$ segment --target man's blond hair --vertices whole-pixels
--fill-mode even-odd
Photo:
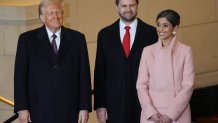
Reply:
[[[42,15],[44,10],[48,5],[52,3],[56,3],[60,4],[61,8],[61,9],[64,13],[64,8],[63,1],[65,0],[42,0],[39,5],[38,10],[39,16],[39,18],[41,14]]]

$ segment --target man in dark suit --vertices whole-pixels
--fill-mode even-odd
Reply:
[[[18,42],[15,64],[14,89],[15,107],[14,111],[19,113],[19,119],[20,123],[25,123],[29,122],[38,123],[87,123],[88,117],[88,112],[91,111],[91,92],[90,71],[87,48],[85,38],[83,34],[74,30],[63,27],[63,4],[61,0],[43,0],[39,6],[39,15],[41,20],[44,24],[42,27],[26,32],[20,35]]]
[[[97,117],[100,123],[140,123],[140,115],[141,109],[137,95],[136,86],[136,82],[138,73],[138,69],[141,55],[143,48],[156,42],[157,40],[157,36],[156,29],[140,20],[141,19],[136,18],[137,14],[139,0],[116,0],[117,9],[120,19],[111,25],[101,30],[98,35],[97,50],[94,78],[94,107],[96,111]]]

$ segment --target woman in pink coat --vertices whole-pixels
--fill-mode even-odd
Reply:
[[[140,64],[137,83],[137,89],[138,95],[142,109],[141,116],[141,123],[191,123],[191,119],[189,101],[193,91],[194,74],[193,59],[191,47],[188,46],[178,41],[176,37],[175,33],[178,28],[180,21],[180,17],[176,11],[170,10],[165,10],[160,12],[156,19],[157,25],[157,32],[159,37],[159,41],[155,44],[144,48],[141,59]]]

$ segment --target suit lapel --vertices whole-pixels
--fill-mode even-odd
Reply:
[[[56,56],[54,52],[53,53],[53,49],[48,37],[48,36],[45,26],[42,26],[39,31],[37,38],[39,39],[38,46],[39,44],[39,48],[41,48],[46,53],[49,58],[53,63],[56,62]]]
[[[128,59],[130,59],[134,54],[137,49],[140,45],[140,42],[143,40],[140,40],[144,38],[141,38],[141,31],[142,33],[141,29],[142,31],[141,27],[142,28],[141,24],[141,20],[139,18],[138,20],[138,25],[137,23],[136,33],[135,37],[134,42],[130,51],[130,53]]]
[[[123,59],[127,59],[125,53],[125,51],[124,51],[120,37],[119,21],[119,20],[117,20],[113,25],[113,34],[114,38],[112,38],[114,43],[113,47],[114,46],[117,46],[117,48],[114,48],[119,50],[117,52],[115,51],[117,53],[119,53],[119,54]]]
[[[141,41],[143,40],[140,40],[142,35],[141,36],[142,28],[142,23],[140,19],[138,19],[138,23],[137,25],[135,38],[134,42],[130,51],[129,57],[127,58],[125,54],[125,51],[124,51],[120,37],[119,22],[119,20],[118,20],[114,23],[113,28],[114,30],[113,31],[114,41],[115,45],[113,46],[118,46],[118,50],[119,49],[118,53],[120,53],[120,57],[121,55],[124,59],[131,59],[131,58],[137,50],[137,48],[141,45]]]
[[[64,57],[72,46],[72,41],[71,43],[72,37],[69,32],[65,27],[60,28],[62,29],[61,32],[61,40],[59,49],[58,54],[58,62],[60,62]]]
[[[69,31],[67,31],[65,27],[62,27],[61,30],[61,37],[60,46],[58,52],[58,56],[56,56],[54,52],[51,44],[49,40],[47,32],[45,26],[43,26],[39,31],[37,38],[39,39],[39,43],[38,41],[39,48],[40,48],[46,53],[49,58],[53,63],[60,62],[63,58],[64,56],[68,51],[72,45],[71,44],[71,34],[70,36]]]

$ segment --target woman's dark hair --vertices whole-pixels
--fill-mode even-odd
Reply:
[[[119,1],[120,0],[116,0],[115,2],[118,7]],[[140,0],[136,0],[138,6],[139,1]]]
[[[172,25],[174,28],[177,24],[179,27],[180,21],[180,16],[176,11],[169,9],[165,10],[164,10],[159,13],[156,19],[156,21],[160,18],[166,18]]]

